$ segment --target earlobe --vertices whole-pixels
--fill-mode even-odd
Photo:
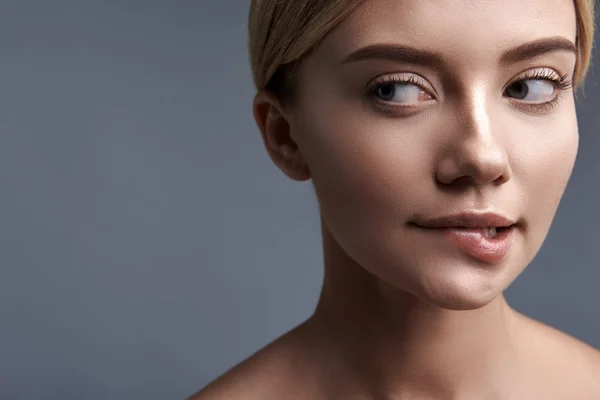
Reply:
[[[253,106],[254,117],[260,131],[266,149],[273,162],[289,177],[298,181],[304,181],[310,179],[310,172],[298,147],[290,135],[291,129],[290,120],[277,98],[270,92],[264,90],[257,93],[254,99]]]

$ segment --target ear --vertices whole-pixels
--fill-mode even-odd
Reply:
[[[263,142],[268,153],[274,163],[290,178],[299,181],[309,180],[311,176],[307,165],[297,145],[292,138],[290,120],[286,114],[277,98],[270,91],[262,90],[257,93],[253,102],[253,109],[254,117],[262,136]]]

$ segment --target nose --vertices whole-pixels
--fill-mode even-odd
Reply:
[[[463,185],[480,185],[492,184],[497,185],[507,182],[512,176],[509,160],[504,143],[506,139],[503,134],[501,126],[492,123],[498,120],[488,106],[483,91],[479,92],[457,104],[446,121],[452,121],[445,127],[446,133],[444,137],[448,139],[443,144],[443,151],[436,169],[436,178],[441,184],[454,186]]]

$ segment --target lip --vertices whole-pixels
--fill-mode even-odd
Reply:
[[[499,214],[487,212],[463,212],[456,214],[429,219],[421,219],[411,224],[434,234],[441,234],[455,246],[472,257],[489,264],[497,264],[503,261],[509,256],[517,231],[521,223],[512,219]],[[494,237],[488,238],[484,233],[484,228],[490,227],[502,228]]]
[[[518,221],[493,212],[462,212],[454,214],[428,219],[419,218],[414,224],[424,228],[474,228],[497,227],[509,227],[513,225],[519,225]]]

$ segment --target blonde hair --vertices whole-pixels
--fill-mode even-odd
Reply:
[[[293,90],[294,70],[301,60],[317,47],[329,32],[359,6],[364,0],[251,0],[248,26],[250,59],[254,84],[258,90],[268,89],[274,92],[282,101],[291,96]],[[573,81],[576,89],[582,85],[590,64],[595,25],[594,0],[574,0],[577,20],[577,59]]]

